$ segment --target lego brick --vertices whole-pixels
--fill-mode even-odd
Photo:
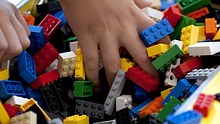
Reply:
[[[75,71],[75,78],[78,80],[85,80],[85,71],[83,61],[82,53],[80,48],[79,48],[77,49],[76,50],[76,56]]]
[[[164,17],[162,18],[166,18],[169,22],[173,28],[177,25],[178,22],[182,17],[180,12],[179,9],[175,8],[174,6],[170,6],[166,12],[164,13]]]
[[[31,54],[32,55],[39,51],[46,43],[46,40],[44,34],[43,27],[39,26],[35,26],[31,25],[30,24],[29,29],[31,33],[30,37],[29,35],[30,43],[31,43],[28,49],[29,49],[29,51]]]
[[[173,29],[169,23],[167,19],[163,19],[163,20],[152,26],[144,30],[140,33],[140,36],[146,46],[149,46],[159,40],[168,35],[174,31]]]
[[[171,6],[174,7],[179,10],[179,11],[182,15],[182,11],[179,7],[177,3]],[[163,13],[167,13],[165,12],[170,8],[165,8],[167,9],[163,10]],[[169,7],[171,7],[170,5]]]
[[[199,34],[198,41],[202,41],[206,40],[205,29],[204,25],[202,26],[197,26],[199,29]]]
[[[163,101],[162,103],[164,106],[166,102],[167,103],[170,99],[170,97],[174,97],[177,98],[181,97],[183,93],[184,93],[188,90],[190,90],[188,89],[192,86],[191,85],[186,79],[181,79],[173,89],[167,96]]]
[[[151,5],[149,6],[153,8],[154,8],[158,10],[160,10],[161,4],[161,0],[153,0]]]
[[[174,5],[176,2],[176,0],[161,0],[161,6],[160,10],[163,10],[169,8],[169,7]]]
[[[174,69],[173,68],[173,72],[177,78],[180,78],[186,75],[186,74],[194,69],[197,69],[202,67],[203,66],[202,62],[200,58],[193,58],[179,65]]]
[[[116,98],[116,111],[118,111],[122,109],[127,108],[132,109],[132,99],[131,95],[123,95]]]
[[[182,52],[177,45],[175,45],[172,47],[162,55],[152,62],[152,63],[156,70],[161,71],[159,72],[164,72],[171,64],[171,63],[176,61],[176,60],[182,56]]]
[[[80,115],[82,116],[76,115],[68,117],[67,118],[63,120],[63,124],[89,124],[89,117],[85,115]]]
[[[63,124],[63,123],[60,118],[57,118],[53,119],[49,121],[48,120],[48,124]]]
[[[130,67],[127,73],[126,74],[126,78],[127,78],[145,90],[145,91],[150,92],[155,91],[159,86],[160,82],[155,78],[146,72],[147,71],[142,70],[139,66],[135,66],[131,68]]]
[[[167,51],[170,47],[168,44],[164,44],[161,43],[154,45],[146,48],[148,56],[148,57],[153,58],[155,58],[161,55]]]
[[[90,102],[82,100],[76,99],[75,113],[78,114],[85,114],[92,118],[103,119],[104,119],[104,106],[101,104]]]
[[[174,87],[170,87],[172,88],[169,88],[165,90],[161,91],[161,95],[164,100],[172,90]]]
[[[161,122],[165,122],[166,119],[168,115],[172,113],[172,111],[176,105],[181,104],[181,103],[178,99],[174,97],[170,97],[169,99],[170,99],[168,103],[166,104],[165,105],[163,109],[161,110],[160,111],[158,115],[156,116]]]
[[[157,97],[151,102],[142,110],[139,112],[140,119],[141,118],[143,118],[149,115],[150,114],[159,112],[159,110],[163,107],[161,103],[163,100],[164,99],[160,96],[158,97]]]
[[[209,113],[209,111],[211,108],[212,104],[215,99],[215,95],[207,95],[203,93],[200,93],[199,96],[198,96],[196,101],[193,107],[193,110],[199,111],[204,117],[207,117]]]
[[[60,77],[58,71],[57,70],[53,70],[49,72],[48,72],[37,77],[37,79],[33,82],[31,84],[31,88],[35,89],[39,89],[37,88],[42,87],[46,85],[46,84],[50,84],[49,83],[54,81]]]
[[[58,60],[56,59],[49,65],[50,66],[46,68],[45,71],[45,72],[49,72],[53,70],[57,70],[58,64]]]
[[[0,70],[0,82],[1,80],[5,80],[9,79],[9,69],[3,69],[5,70]]]
[[[186,15],[191,18],[196,19],[200,18],[210,13],[209,12],[209,11],[207,7],[202,7],[204,8],[201,8]]]
[[[70,37],[67,39],[63,40],[64,49],[66,52],[71,51],[75,52],[74,53],[76,52],[70,49],[70,44],[76,42],[77,42],[77,47],[75,47],[75,51],[78,47],[78,42],[76,38],[77,37]],[[66,25],[65,27],[67,27]],[[73,45],[75,45],[74,43]],[[61,28],[61,30],[62,30],[62,29]]]
[[[213,72],[215,69],[213,68],[208,69],[210,68],[204,68],[206,69],[195,69],[188,73],[187,74],[185,77],[187,79],[192,79],[203,80],[203,81],[209,77],[212,76]]]
[[[180,8],[184,14],[189,14],[187,13],[193,12],[193,11],[198,9],[209,4],[210,4],[211,0],[197,0],[193,1],[187,0],[179,0],[178,3],[178,4]]]
[[[186,98],[189,98],[196,90],[199,86],[200,85],[194,84],[187,93]]]
[[[0,102],[0,112],[1,114],[0,119],[0,123],[3,124],[10,124],[10,118],[5,109],[1,101]]]
[[[15,116],[20,112],[18,108],[15,106],[11,106],[13,105],[7,104],[5,102],[4,107],[8,114],[10,118]]]
[[[120,67],[123,71],[127,72],[129,68],[133,67],[135,64],[134,62],[129,61],[129,59],[125,58],[120,58]]]
[[[122,109],[116,112],[115,115],[115,119],[117,124],[132,124],[132,122],[129,110],[128,108],[123,108],[125,109]]]
[[[172,46],[177,45],[180,49],[181,50],[182,50],[183,42],[178,40],[175,40],[175,39],[170,42],[170,47],[174,47]]]
[[[110,89],[107,97],[104,104],[105,114],[110,115],[111,115],[115,107],[115,105],[116,97],[120,96],[121,93],[124,86],[126,80],[125,76],[125,72],[119,69],[112,84],[111,89]]]
[[[217,23],[215,19],[216,18],[206,18],[205,21],[205,31],[207,39],[213,39],[215,35],[217,32]]]
[[[13,106],[18,106],[22,105],[28,101],[29,99],[21,97],[15,96],[13,96],[4,103],[9,104]]]
[[[167,123],[170,124],[178,124],[176,123],[181,124],[200,124],[202,117],[201,113],[200,113],[196,111],[191,110],[184,112],[175,116],[173,115],[169,116],[167,119]]]
[[[34,81],[35,79],[36,81],[36,69],[34,59],[24,50],[18,57],[18,63],[19,75],[28,83],[30,83]]]
[[[188,46],[193,45],[191,44],[196,44],[198,42],[199,32],[199,28],[193,25],[192,25],[182,28],[181,33],[181,38],[180,38],[183,43],[183,50],[182,48],[183,54],[187,54],[188,52]]]
[[[60,25],[61,27],[65,25],[67,22],[67,21],[64,14],[62,10],[58,10],[60,11],[57,11],[51,15],[61,20],[61,24]]]
[[[91,97],[93,94],[93,82],[91,81],[75,81],[73,85],[74,87],[74,92],[73,90],[74,97]]]
[[[76,49],[79,48],[78,43],[78,41],[73,41],[75,42],[70,42],[69,44],[70,50],[74,52],[75,53],[76,53]]]
[[[48,42],[42,49],[41,47],[41,50],[36,53],[33,57],[35,61],[36,67],[36,71],[37,75],[41,74],[58,56],[59,54],[57,50]]]
[[[34,25],[35,21],[35,17],[33,17],[33,16],[28,14],[24,14],[23,17],[28,25]]]
[[[215,40],[220,40],[220,30],[218,30],[214,38],[212,39]]]
[[[145,106],[152,101],[150,100],[152,99],[148,99],[144,101],[140,104],[135,107],[131,110],[132,115],[136,118],[139,118],[139,110]]]
[[[150,115],[146,117],[147,120],[143,123],[154,124],[163,124],[156,116],[158,115],[154,113],[155,114],[148,114]]]
[[[60,75],[60,77],[64,77],[71,76],[74,74],[75,62],[75,60],[76,56],[74,52],[70,51],[71,52],[60,53],[58,57],[58,71]]]
[[[50,15],[51,14],[47,14],[45,18],[42,20],[38,26],[42,26],[44,30],[44,34],[46,39],[47,42],[50,38],[55,32],[59,27],[61,23],[61,20],[55,17]]]
[[[58,11],[62,9],[60,3],[57,1],[52,1],[50,2],[41,4],[36,6],[37,12],[37,13],[42,14],[50,13]]]
[[[37,117],[36,113],[35,113],[31,111],[24,113],[17,116],[11,118],[11,124],[37,124]]]
[[[137,85],[134,86],[135,92],[135,97],[138,102],[142,102],[147,99],[149,98],[147,97],[149,97],[147,92],[142,88]]]
[[[116,121],[115,120],[111,120],[109,121],[105,121],[93,123],[94,124],[116,124]]]
[[[2,70],[9,69],[10,60],[3,62],[0,63],[0,72]]]
[[[14,95],[21,96],[25,96],[26,94],[21,84],[21,82],[17,81],[7,80],[3,80],[5,81],[0,81],[0,98],[3,99],[7,99],[12,96]]]
[[[150,7],[146,7],[141,9],[142,11],[143,12],[148,16],[150,17],[157,22],[162,20],[164,16],[164,13],[156,9],[154,9]]]

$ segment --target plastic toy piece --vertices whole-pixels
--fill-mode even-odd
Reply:
[[[89,124],[89,117],[85,115],[80,115],[82,116],[77,115],[73,115],[75,116],[67,117],[67,118],[63,120],[63,124]]]
[[[0,70],[0,81],[3,80],[7,80],[9,77],[9,69],[3,69],[5,70]]]
[[[193,109],[199,111],[201,113],[202,113],[203,116],[206,117],[208,116],[209,110],[211,108],[212,104],[215,99],[215,95],[208,95],[201,93],[200,93],[193,107]]]
[[[148,56],[148,57],[153,58],[155,58],[161,55],[167,51],[170,47],[169,45],[160,43],[161,44],[154,45],[147,48],[146,48]]]
[[[200,85],[194,84],[187,93],[186,98],[189,98],[196,90],[199,86]]]
[[[151,5],[149,6],[153,8],[154,8],[158,10],[160,10],[161,6],[161,0],[153,0]]]
[[[36,53],[33,57],[35,61],[36,67],[36,71],[37,75],[41,74],[58,56],[59,54],[57,50],[48,42],[41,50]]]
[[[195,19],[197,19],[206,15],[209,14],[209,11],[207,7],[202,7],[204,8],[199,9],[188,14],[186,15],[189,17]]]
[[[206,18],[205,21],[205,31],[207,39],[213,39],[215,35],[217,33],[217,29],[216,25],[217,27],[217,23],[215,19],[216,18]]]
[[[120,67],[123,71],[127,72],[129,68],[133,67],[135,64],[134,62],[129,61],[129,59],[125,58],[121,58],[120,61],[121,65],[120,63]]]
[[[216,100],[220,101],[220,93],[216,93],[218,94],[215,94],[216,98]]]
[[[156,9],[154,9],[150,7],[146,7],[141,9],[142,11],[143,12],[157,22],[162,20],[163,16],[164,18],[164,13]]]
[[[38,26],[42,26],[44,29],[44,34],[47,42],[49,40],[50,38],[55,32],[59,27],[61,23],[61,20],[55,17],[50,15],[51,14],[47,14],[47,16],[42,20]]]
[[[188,111],[187,111],[175,116],[174,115],[168,116],[167,120],[168,124],[178,124],[176,123],[181,124],[200,124],[200,123],[202,119],[202,114],[196,111],[190,110]]]
[[[31,83],[31,88],[35,89],[39,89],[37,88],[42,87],[48,84],[49,84],[49,83],[54,81],[60,77],[58,71],[57,70],[53,70],[51,71],[41,75],[38,77],[37,78],[34,82]]]
[[[13,106],[18,106],[22,105],[29,100],[29,99],[21,97],[15,96],[13,96],[4,103],[9,104]]]
[[[188,52],[188,46],[193,45],[191,44],[196,44],[198,40],[199,34],[199,28],[193,25],[189,25],[191,26],[188,26],[182,29],[181,34],[181,38],[180,38],[183,43],[183,50],[182,48],[183,54],[187,54]]]
[[[46,68],[45,71],[45,72],[49,72],[53,70],[57,70],[58,64],[58,60],[56,59],[49,65],[50,66]]]
[[[58,57],[58,71],[60,75],[60,77],[64,77],[71,76],[74,74],[75,63],[75,59],[76,57],[75,53],[71,51],[71,52],[60,53]]]
[[[34,25],[35,19],[36,18],[31,15],[26,14],[24,15],[23,16],[28,25]]]
[[[191,72],[187,73],[188,74],[184,77],[187,79],[192,79],[203,80],[203,81],[212,75],[214,70],[216,69],[212,68],[209,68],[211,69],[205,68],[207,69],[195,69]]]
[[[90,102],[82,100],[77,99],[76,101],[75,112],[77,114],[85,114],[89,116],[90,117],[100,119],[104,119],[104,106],[101,104]]]
[[[142,110],[139,110],[143,108],[143,110],[145,106],[149,104],[148,103],[152,102],[151,101],[151,99],[148,99],[146,100],[140,104],[136,106],[136,107],[131,110],[132,115],[136,118],[139,118],[139,112]]]
[[[23,88],[23,87],[19,81],[3,80],[5,81],[0,81],[0,98],[6,99],[14,95],[21,96],[25,96],[26,94]]]
[[[36,81],[36,72],[34,59],[25,51],[23,51],[18,57],[18,62],[19,74],[26,82],[30,83],[34,81],[35,79]]]
[[[202,62],[200,58],[194,58],[192,59],[187,61],[179,65],[174,69],[173,70],[174,75],[175,73],[176,78],[180,78],[186,75],[186,74],[194,69],[197,69],[202,67],[203,66]]]
[[[161,91],[161,95],[164,100],[172,90],[174,87],[170,87],[172,88],[169,88],[165,90]]]
[[[167,18],[167,19],[173,28],[177,25],[178,22],[181,18],[182,17],[180,12],[179,9],[175,8],[177,7],[172,6],[170,7],[169,7],[167,11],[164,13],[164,17],[162,18]]]
[[[211,0],[198,0],[194,1],[186,0],[179,0],[178,3],[178,4],[180,8],[184,14],[189,14],[187,13],[193,12],[193,11],[198,9],[209,4],[210,4]]]
[[[140,118],[143,118],[149,115],[150,114],[159,112],[159,110],[163,107],[161,103],[163,100],[164,99],[160,96],[156,98],[151,102],[140,112],[139,113]]]
[[[220,40],[220,30],[218,30],[218,31],[213,39],[214,40]]]
[[[170,47],[174,47],[172,46],[177,45],[180,49],[181,50],[182,50],[183,42],[178,40],[175,40],[175,39],[170,42]]]
[[[126,78],[127,78],[145,90],[145,91],[150,92],[155,91],[159,86],[160,82],[155,78],[149,74],[145,71],[140,68],[139,66],[135,66],[135,67],[130,68],[126,74]]]
[[[143,89],[137,85],[134,86],[135,92],[135,97],[137,101],[141,103],[142,102],[146,100],[147,98],[148,100],[148,93]]]
[[[63,40],[64,49],[65,51],[73,51],[74,53],[76,52],[70,49],[70,43],[74,43],[74,42],[77,42],[76,46],[77,45],[75,48],[75,50],[78,48],[78,41],[77,41],[77,38],[73,36],[73,37],[70,37],[70,38]],[[72,44],[75,45],[75,44]],[[65,26],[66,27],[66,26]],[[62,28],[62,27],[61,28]],[[62,30],[62,29],[61,29]]]
[[[67,21],[64,14],[62,10],[60,10],[52,14],[53,16],[61,20],[61,24],[60,25],[61,27],[65,25],[66,25]],[[58,1],[58,3],[59,3],[59,2]]]
[[[61,118],[56,118],[54,119],[53,119],[49,121],[48,120],[48,124],[63,124],[63,122],[59,119]]]
[[[11,118],[11,124],[37,124],[37,116],[34,112],[30,111],[28,112],[27,112],[17,116]]]
[[[75,81],[73,85],[74,86],[74,90],[73,93],[75,97],[91,97],[93,94],[93,82],[91,81]]]
[[[11,106],[13,105],[7,104],[5,102],[4,107],[8,114],[10,118],[15,116],[20,112],[18,108],[15,106]]]
[[[199,34],[198,41],[202,41],[206,40],[205,29],[205,27],[203,26],[197,26],[199,29]]]
[[[178,58],[179,58],[183,55],[182,52],[177,45],[175,45],[172,47],[162,55],[152,62],[152,63],[156,70],[161,71],[159,72],[164,72],[171,64],[172,63],[176,61],[177,59]]]
[[[146,29],[140,33],[140,36],[146,46],[149,46],[159,40],[168,35],[174,31],[170,24],[169,23],[167,19],[163,19],[163,20],[152,26]]]
[[[127,107],[130,109],[132,109],[132,96],[130,95],[123,95],[116,98],[116,111],[118,111]]]
[[[167,103],[170,99],[170,97],[173,97],[178,98],[182,96],[182,94],[188,90],[190,90],[188,89],[192,86],[191,85],[186,79],[181,79],[173,89],[167,96],[163,101],[162,103],[164,106],[166,102]]]
[[[116,121],[115,120],[111,120],[109,121],[105,121],[93,123],[94,124],[116,124]]]
[[[129,110],[128,108],[123,108],[125,109],[122,109],[116,112],[115,116],[116,122],[118,124],[132,124],[132,122]]]
[[[0,112],[1,114],[0,119],[0,123],[3,124],[10,124],[10,118],[5,109],[1,101],[0,102]]]
[[[181,103],[178,99],[174,97],[170,97],[170,99],[168,103],[167,104],[166,103],[164,107],[159,113],[156,117],[162,122],[166,122],[165,121],[168,115],[170,115],[172,111],[176,105],[181,104]]]
[[[78,80],[85,80],[85,72],[84,68],[83,59],[82,55],[81,50],[79,47],[77,50],[76,48],[76,57],[75,72],[75,78]]]
[[[75,53],[76,53],[76,49],[79,48],[78,43],[78,41],[73,41],[75,42],[70,42],[69,44],[70,50],[74,52]]]

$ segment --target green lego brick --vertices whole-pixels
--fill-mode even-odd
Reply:
[[[64,47],[65,52],[66,51],[70,51],[70,47],[69,46],[70,42],[73,42],[77,40],[76,37],[71,37],[63,41]]]
[[[173,34],[172,32],[171,37],[172,41],[174,39],[180,40],[181,32],[182,28],[183,28],[192,24],[195,24],[196,22],[197,21],[193,19],[183,15],[182,16],[181,20],[180,20],[175,28]]]
[[[89,97],[93,95],[93,82],[91,81],[75,81],[73,85],[74,85],[74,92],[73,90],[74,97]]]
[[[205,24],[203,23],[196,23],[193,25],[198,26],[205,26]]]
[[[174,97],[170,97],[170,98],[169,102],[165,104],[164,108],[161,110],[160,111],[158,115],[156,116],[161,122],[165,122],[167,117],[167,116],[171,114],[173,110],[176,105],[181,104],[181,103],[178,99]]]
[[[196,10],[200,8],[209,4],[210,4],[211,0],[179,0],[178,3],[178,4],[180,8],[184,14],[187,14]]]
[[[176,58],[180,58],[183,54],[179,47],[176,45],[175,45],[172,47],[167,51],[155,60],[152,62],[152,63],[156,70],[161,71],[159,72],[164,72],[166,68],[170,66],[172,63],[173,62],[174,62],[178,59]]]

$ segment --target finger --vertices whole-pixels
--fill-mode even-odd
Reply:
[[[120,66],[120,60],[119,51],[119,47],[118,42],[114,42],[118,39],[113,39],[109,34],[107,37],[106,35],[100,43],[99,46],[101,51],[101,55],[102,57],[105,70],[109,86],[111,86],[118,70]]]
[[[8,45],[4,35],[1,29],[0,30],[0,62],[7,61],[1,58],[3,57],[3,56],[8,47]],[[6,57],[6,59],[7,59],[7,58]]]
[[[135,4],[140,8],[143,8],[151,5],[153,1],[154,0],[134,0]]]
[[[16,14],[15,15],[18,20],[23,27],[26,32],[27,35],[30,36],[30,31],[26,22],[21,14],[18,10],[16,10]]]

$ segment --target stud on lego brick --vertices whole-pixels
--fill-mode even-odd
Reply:
[[[213,71],[216,69],[212,68],[208,69],[210,68],[204,68],[206,69],[195,69],[191,71],[193,72],[186,73],[188,74],[184,77],[187,79],[192,79],[203,80],[203,81],[209,77],[213,75]]]
[[[31,111],[24,113],[17,116],[11,118],[11,124],[38,124],[37,121],[37,114]]]
[[[93,82],[91,81],[75,81],[73,85],[74,87],[74,92],[73,90],[74,97],[91,97],[93,94]]]
[[[76,115],[68,117],[63,120],[63,124],[89,124],[89,117],[85,115],[80,115],[82,116]]]
[[[116,98],[116,111],[118,111],[124,108],[129,107],[127,108],[132,109],[132,99],[131,95],[123,95]]]
[[[170,47],[168,44],[164,44],[161,43],[154,45],[146,48],[148,56],[148,57],[153,58],[155,58],[161,55],[167,51]]]

